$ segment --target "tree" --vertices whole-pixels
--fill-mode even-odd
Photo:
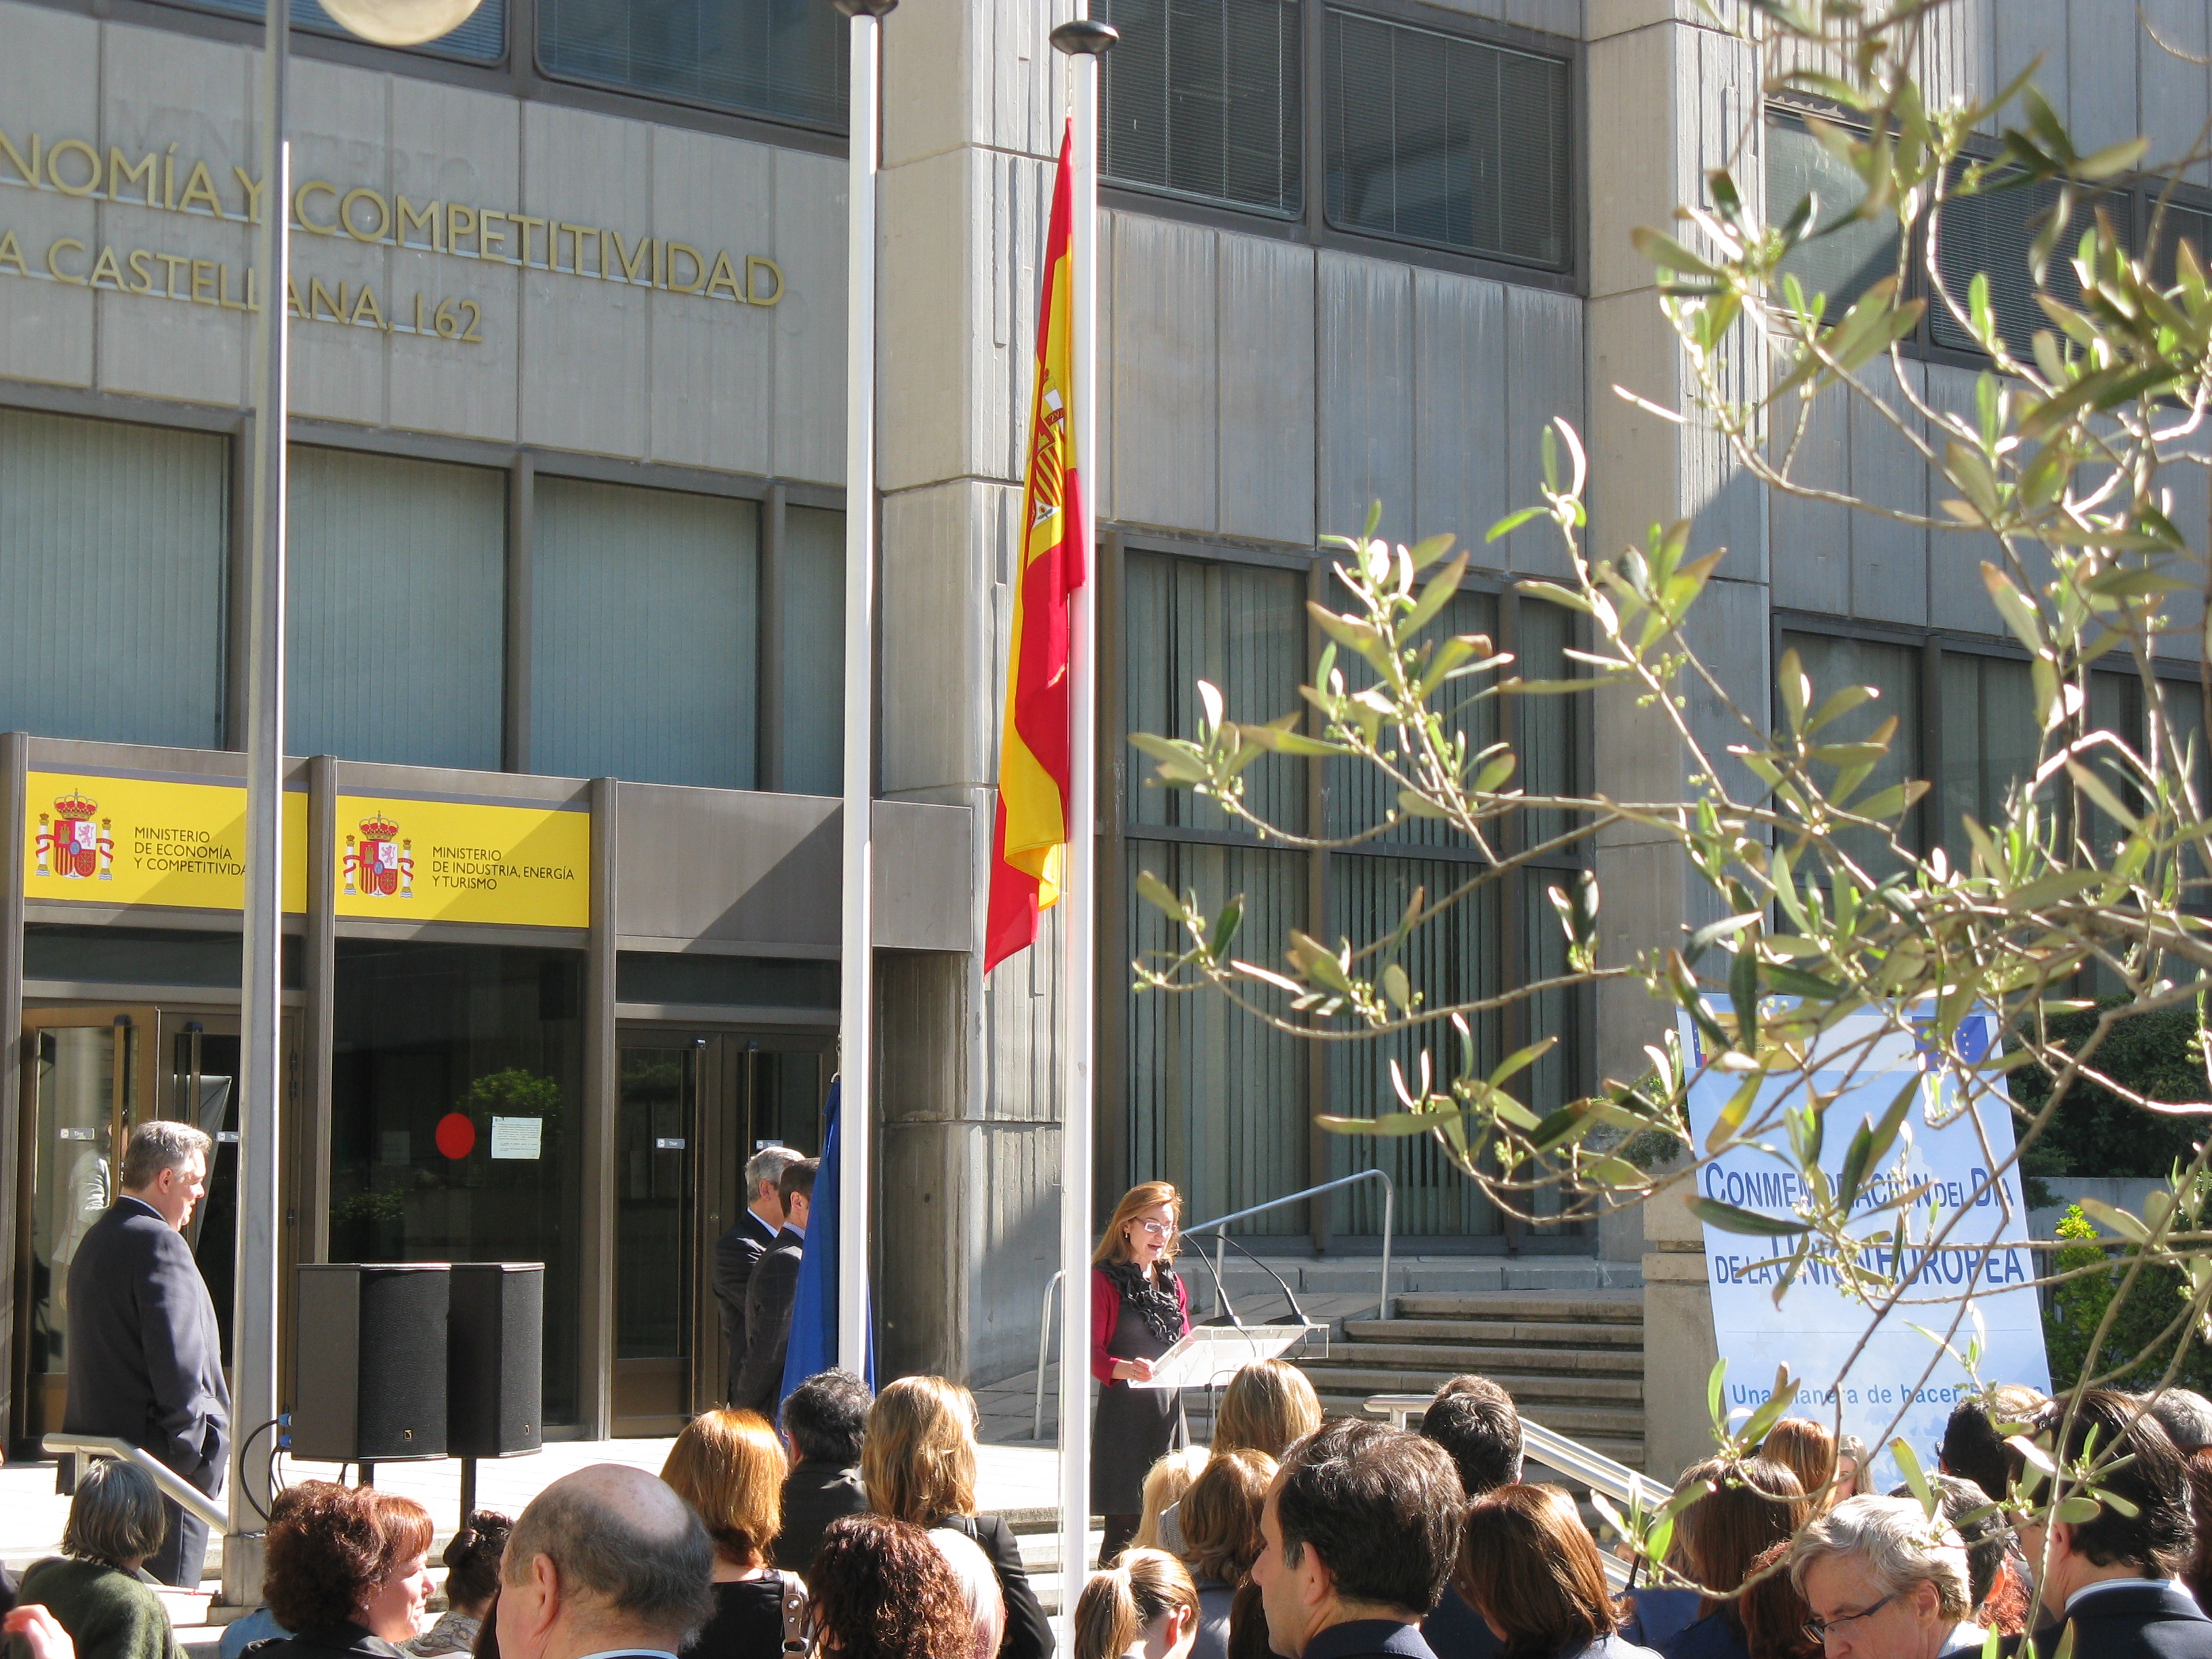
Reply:
[[[2204,1106],[2150,1097],[2100,1061],[2124,1021],[2178,1016],[2195,1036],[2192,1097],[2204,1096],[2204,994],[2212,985],[2201,741],[2212,720],[2204,664],[2212,566],[2172,520],[2172,469],[2201,466],[2212,362],[2212,286],[2197,243],[2173,234],[2170,183],[2195,153],[2147,167],[2141,138],[2084,155],[2026,74],[1984,100],[1937,98],[1915,77],[1929,22],[1949,0],[1748,0],[1729,12],[1760,53],[1770,97],[1800,100],[1807,129],[1851,184],[1842,212],[1808,198],[1761,212],[1724,168],[1672,230],[1639,232],[1694,388],[1686,408],[1656,411],[1717,436],[1741,471],[1772,490],[1974,540],[1994,610],[2024,652],[2034,757],[1985,813],[1928,829],[1927,781],[1894,775],[1896,727],[1869,685],[1816,684],[1795,652],[1778,662],[1773,708],[1743,706],[1693,646],[1688,623],[1724,553],[1692,554],[1690,524],[1656,525],[1640,546],[1589,547],[1584,448],[1564,422],[1546,434],[1542,501],[1488,532],[1543,520],[1560,537],[1572,576],[1519,588],[1586,619],[1574,678],[1526,680],[1489,637],[1432,634],[1471,562],[1443,536],[1407,548],[1363,535],[1334,539],[1341,599],[1312,611],[1327,639],[1300,710],[1230,710],[1210,685],[1196,736],[1138,735],[1164,786],[1190,790],[1286,846],[1341,846],[1264,821],[1246,801],[1242,775],[1267,753],[1322,757],[1377,773],[1403,815],[1442,821],[1488,860],[1452,891],[1419,894],[1389,934],[1330,942],[1296,933],[1280,965],[1240,957],[1241,900],[1211,911],[1146,874],[1139,890],[1182,927],[1180,951],[1134,966],[1146,993],[1227,996],[1250,1018],[1323,1044],[1419,1034],[1419,1062],[1392,1072],[1402,1110],[1328,1126],[1364,1135],[1429,1134],[1497,1204],[1527,1214],[1539,1188],[1558,1188],[1565,1216],[1668,1200],[1773,1248],[1784,1289],[1809,1272],[1836,1275],[1879,1323],[1929,1315],[1896,1263],[1906,1251],[1970,1248],[1964,1217],[1899,1179],[1899,1112],[1833,1125],[1813,1070],[1852,1072],[1887,1039],[1921,1042],[1977,1106],[2021,1076],[2015,1149],[1987,1156],[1989,1197],[2081,1096],[2172,1130],[2185,1150],[2169,1188],[2136,1217],[2097,1207],[2130,1247],[2118,1285],[2161,1273],[2180,1287],[2154,1340],[2172,1345],[2166,1379],[2206,1336],[2212,1272],[2201,1218]],[[1567,945],[1564,974],[1457,1004],[1430,994],[1401,958],[1410,930],[1474,897],[1547,848],[1588,842],[1624,825],[1679,848],[1715,919],[1626,955],[1601,949],[1595,878],[1550,890]],[[1539,1117],[1514,1092],[1543,1043],[1480,1067],[1470,1022],[1565,986],[1635,981],[1651,999],[1650,1066]],[[1468,739],[1481,704],[1519,696],[1592,698],[1613,718],[1639,718],[1679,755],[1684,787],[1668,799],[1530,792],[1510,742]],[[1928,469],[1936,509],[1852,496],[1812,481],[1808,432],[1839,402],[1880,422]],[[1793,1166],[1804,1195],[1782,1219],[1694,1195],[1704,1162],[1757,1146]],[[1917,391],[1904,350],[1931,306],[1986,359],[1968,408],[1944,408]],[[1959,279],[1945,230],[2012,208],[2034,231],[2026,261]],[[1889,265],[1837,297],[1807,287],[1817,253],[1873,230]],[[1734,1084],[1713,1133],[1691,1145],[1685,1103],[1705,1075]],[[2081,1336],[2087,1384],[2118,1376],[2104,1361],[2121,1294]],[[2096,1488],[2089,1468],[2053,1471],[2033,1500],[2056,1505]],[[2111,719],[2096,694],[2109,672],[2132,686],[2141,725]],[[1773,1409],[1715,1431],[1737,1454],[1756,1440],[1790,1390],[1778,1385]],[[1973,1358],[1966,1304],[1954,1297],[1938,1334]],[[2133,246],[2128,191],[2153,204],[2148,243]],[[1962,1024],[1994,1010],[2005,1041],[1966,1042]],[[1838,1053],[1838,1027],[1869,1015],[1875,1034]],[[2113,1276],[2101,1258],[2042,1276]],[[1677,1020],[1693,1024],[1702,1059],[1674,1038]],[[2160,670],[2181,662],[2198,675],[2185,689]],[[1820,1160],[1849,1138],[1839,1171]]]

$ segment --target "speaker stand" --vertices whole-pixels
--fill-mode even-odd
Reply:
[[[461,1459],[459,1528],[467,1528],[477,1505],[477,1460],[472,1456]]]
[[[357,1485],[361,1487],[372,1489],[374,1486],[374,1465],[373,1462],[364,1461],[358,1463],[359,1476]]]

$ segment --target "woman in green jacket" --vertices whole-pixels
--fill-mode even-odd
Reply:
[[[21,1603],[44,1605],[73,1639],[77,1659],[183,1659],[167,1612],[150,1581],[138,1571],[144,1559],[159,1549],[167,1534],[169,1518],[152,1477],[131,1462],[104,1460],[93,1463],[79,1479],[62,1540],[63,1555],[38,1560],[24,1574],[18,1592]]]

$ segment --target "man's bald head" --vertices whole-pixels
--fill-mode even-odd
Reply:
[[[520,1585],[531,1577],[536,1559],[544,1557],[557,1574],[563,1601],[573,1604],[572,1618],[603,1628],[620,1644],[642,1643],[652,1647],[679,1648],[712,1614],[712,1544],[696,1514],[662,1480],[628,1466],[599,1463],[556,1480],[529,1504],[514,1527],[504,1552],[501,1574],[508,1584]]]

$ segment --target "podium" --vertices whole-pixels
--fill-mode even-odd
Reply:
[[[1150,1382],[1128,1381],[1132,1389],[1200,1389],[1224,1385],[1242,1367],[1280,1356],[1319,1325],[1197,1325],[1153,1362],[1153,1376]]]

